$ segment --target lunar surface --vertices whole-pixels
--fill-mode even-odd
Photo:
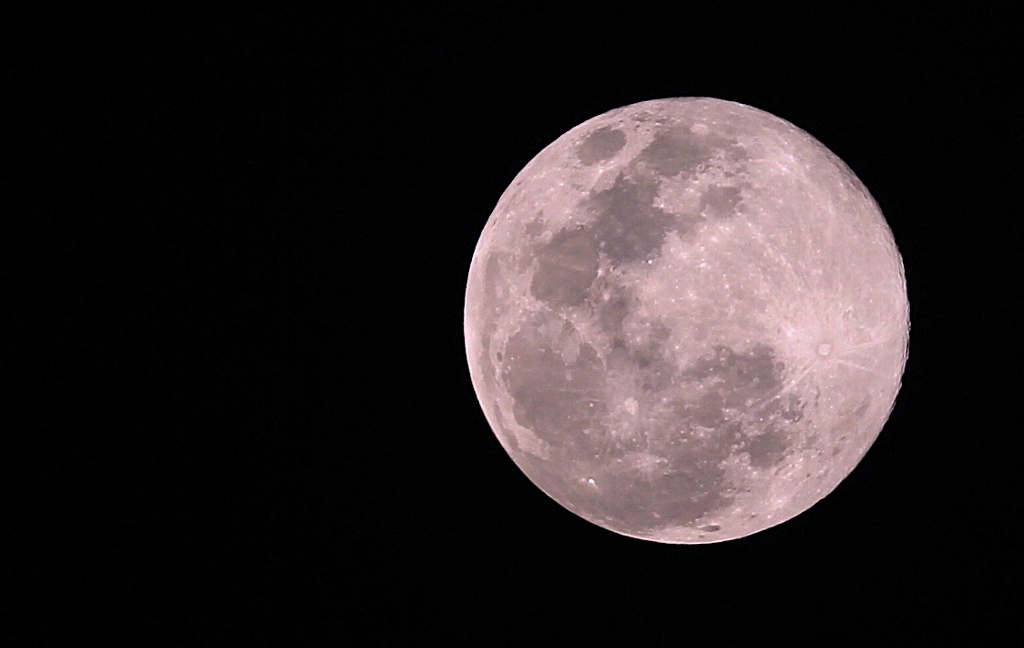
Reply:
[[[479,240],[469,271],[464,322],[469,369],[484,415],[506,452],[532,482],[569,511],[602,527],[627,536],[668,543],[709,543],[747,536],[797,516],[832,491],[858,465],[890,416],[907,357],[909,317],[902,260],[878,205],[848,166],[807,133],[774,115],[741,104],[706,98],[677,98],[638,103],[602,114],[565,133],[531,160],[502,195]]]

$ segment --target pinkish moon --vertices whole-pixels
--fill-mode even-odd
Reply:
[[[643,102],[607,112],[573,128],[544,149],[521,171],[501,197],[478,241],[468,276],[464,322],[467,354],[473,385],[490,426],[509,456],[535,485],[577,516],[622,535],[667,543],[709,543],[747,536],[793,518],[826,496],[857,466],[886,423],[898,392],[908,349],[909,316],[902,260],[880,208],[851,170],[812,136],[778,117],[745,105],[708,98],[677,98]]]

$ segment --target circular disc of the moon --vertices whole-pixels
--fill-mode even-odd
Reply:
[[[486,418],[504,449],[533,483],[574,514],[620,534],[667,543],[707,543],[746,536],[794,517],[828,494],[854,469],[880,432],[893,407],[907,356],[909,317],[902,261],[879,207],[851,170],[813,137],[784,120],[748,106],[704,97],[646,101],[599,115],[564,134],[537,155],[505,190],[479,238],[469,273],[464,322],[470,374]]]

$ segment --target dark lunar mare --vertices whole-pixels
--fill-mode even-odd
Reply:
[[[674,399],[665,416],[640,417],[637,439],[623,444],[625,458],[630,450],[639,450],[664,459],[647,473],[642,469],[626,469],[607,462],[607,454],[598,470],[600,491],[587,497],[586,509],[592,509],[610,526],[626,531],[654,534],[668,527],[693,525],[700,519],[730,506],[741,491],[728,481],[722,462],[740,452],[748,453],[752,466],[766,469],[781,462],[791,450],[790,434],[785,427],[801,418],[802,406],[793,396],[779,397],[777,392],[784,383],[784,364],[776,360],[773,348],[760,344],[744,351],[720,345],[680,370],[669,370],[669,381],[661,382],[658,374],[675,363],[666,358],[664,350],[647,342],[646,352],[661,359],[647,364],[635,359],[644,356],[644,349],[631,348],[621,351],[631,357],[620,370],[635,374],[648,403],[657,403],[666,395]],[[780,419],[778,423],[763,427],[745,422],[744,415],[750,402],[764,404],[766,410]],[[690,395],[699,392],[702,385],[704,394],[696,399]],[[703,530],[711,534],[718,529],[708,528]]]
[[[569,324],[552,313],[539,314],[510,337],[505,347],[502,378],[514,402],[514,416],[517,422],[555,449],[572,456],[584,457],[593,456],[603,445],[603,420],[606,412],[605,397],[605,373],[603,364],[594,348],[585,342],[579,344],[578,355],[572,363],[566,363],[562,351],[575,332]]]
[[[650,142],[637,157],[635,161],[653,169],[656,174],[666,177],[672,177],[682,175],[691,177],[710,164],[719,152],[729,159],[738,159],[742,151],[735,140],[712,133],[700,134],[693,133],[688,127],[677,126],[659,130]]]
[[[591,233],[583,229],[561,230],[556,233],[550,242],[542,246],[537,255],[537,266],[531,284],[531,292],[537,298],[555,307],[570,306],[581,303],[586,299],[590,287],[598,274],[599,265],[598,248]]]
[[[585,167],[611,158],[625,146],[627,139],[625,133],[619,130],[606,126],[597,129],[585,137],[577,149],[577,157]]]
[[[631,320],[629,336],[625,325],[638,306],[635,289],[626,284],[623,276],[613,272],[598,278],[602,253],[614,263],[632,263],[653,254],[662,242],[671,217],[651,206],[656,188],[620,175],[613,186],[585,201],[594,218],[585,226],[561,230],[539,248],[530,292],[553,309],[532,318],[510,337],[505,347],[502,377],[514,403],[514,419],[548,444],[556,456],[553,460],[591,466],[590,473],[598,477],[599,491],[590,491],[553,479],[557,471],[543,470],[545,484],[569,497],[581,511],[602,517],[610,526],[632,532],[693,524],[698,520],[733,503],[737,488],[729,483],[721,463],[738,452],[747,452],[752,466],[765,469],[782,461],[791,445],[785,425],[800,418],[798,404],[779,396],[785,368],[769,345],[759,344],[741,351],[721,344],[681,369],[665,345],[672,331],[664,322]],[[581,343],[577,357],[568,365],[562,355],[568,323],[559,313],[580,312],[600,325],[609,346],[602,358],[591,344]],[[606,389],[611,380],[630,381],[641,411],[632,430],[611,430]],[[755,403],[781,420],[764,428],[742,425],[742,413]],[[738,198],[738,190],[722,190],[705,199],[705,209],[724,209]],[[650,472],[627,468],[630,452],[663,458]],[[667,400],[672,404],[659,415],[650,415],[653,404]]]
[[[655,258],[659,253],[667,231],[671,228],[675,217],[652,204],[658,192],[658,183],[643,180],[633,179],[621,173],[616,179],[612,187],[589,196],[581,202],[580,209],[591,217],[594,238],[600,250],[614,266]]]

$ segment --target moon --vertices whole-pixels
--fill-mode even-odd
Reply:
[[[909,313],[902,259],[880,208],[849,167],[812,136],[781,118],[745,105],[709,98],[670,98],[633,104],[599,115],[565,133],[531,160],[502,195],[479,237],[469,270],[464,317],[466,352],[473,386],[490,427],[512,460],[537,487],[577,516],[618,534],[662,543],[699,544],[742,538],[789,520],[825,497],[856,467],[879,434],[892,411],[907,358]]]

